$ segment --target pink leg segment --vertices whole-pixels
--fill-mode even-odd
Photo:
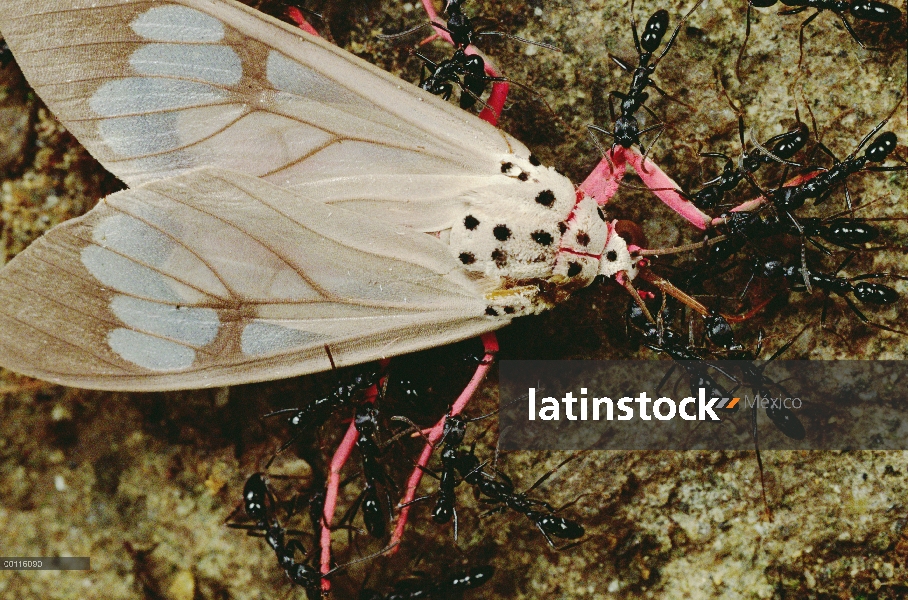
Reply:
[[[712,222],[712,217],[704,213],[679,193],[680,186],[675,182],[654,163],[641,155],[635,148],[624,149],[625,156],[645,185],[675,212],[701,230],[708,228]]]
[[[479,117],[493,125],[497,126],[509,89],[509,84],[504,81],[498,81],[493,83],[492,91],[484,109],[480,112]],[[464,50],[467,55],[478,55],[482,57],[485,63],[485,71],[488,76],[495,78],[502,76],[495,69],[491,61],[471,44]],[[438,14],[431,0],[423,0],[422,4],[431,22],[444,26],[447,24]],[[438,36],[454,46],[452,38],[448,32],[440,29],[436,29],[437,34],[426,39],[423,43]]]
[[[471,380],[452,406],[449,414],[456,415],[461,413],[475,393],[488,372],[499,348],[495,333],[490,332],[482,335],[482,340],[485,352],[482,362],[478,367]],[[446,415],[426,435],[428,440],[418,461],[417,466],[410,475],[405,493],[400,504],[407,504],[413,500],[423,474],[422,467],[427,465],[436,444],[441,437],[443,432]],[[397,544],[402,539],[411,505],[403,507],[400,511],[394,533],[391,539],[391,544]],[[400,546],[395,546],[394,553]]]
[[[317,37],[320,37],[318,33],[308,22],[303,16],[302,12],[297,7],[289,7],[286,11],[287,16],[295,22],[299,28],[308,33]]]
[[[607,154],[593,170],[580,186],[580,190],[590,197],[594,198],[599,205],[606,205],[616,193],[626,171],[626,161],[623,149],[619,147],[610,149]]]
[[[326,489],[324,512],[324,523],[322,524],[320,545],[321,549],[321,573],[328,573],[331,569],[331,525],[336,506],[340,481],[340,473],[355,446],[358,434],[355,424],[352,420],[341,443],[335,452],[331,462]],[[330,582],[326,579],[322,579],[322,589],[326,591],[330,590]]]
[[[730,212],[743,212],[754,211],[767,202],[764,196],[744,202],[730,210]],[[816,177],[821,171],[816,171],[809,173],[795,176],[784,184],[787,187],[798,186]],[[711,224],[715,226],[725,222],[719,217],[712,220]]]

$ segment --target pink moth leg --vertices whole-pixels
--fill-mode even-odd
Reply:
[[[391,544],[397,544],[402,538],[411,507],[408,503],[414,499],[418,487],[423,475],[423,468],[427,465],[436,444],[443,434],[444,425],[447,414],[426,434],[427,442],[420,456],[416,466],[408,479],[406,490],[400,504],[405,505],[400,511],[395,529],[391,539]],[[488,372],[499,348],[495,333],[490,332],[482,335],[485,354],[473,377],[452,406],[449,415],[456,415],[461,413],[477,390]]]
[[[286,11],[286,15],[296,23],[299,28],[308,33],[317,37],[320,37],[318,32],[313,28],[303,16],[302,12],[297,7],[289,7]]]
[[[606,155],[597,165],[580,186],[580,190],[588,196],[594,198],[600,206],[607,204],[617,192],[620,182],[626,173],[626,158],[619,145],[617,152],[615,147],[609,150]]]
[[[341,471],[349,458],[358,438],[358,433],[354,421],[351,421],[346,433],[332,458],[330,465],[326,487],[320,544],[321,552],[321,562],[320,567],[323,574],[328,573],[331,569],[331,526],[337,503],[337,499],[339,492]],[[379,394],[377,385],[373,385],[367,390],[363,402],[374,403]],[[322,579],[322,589],[326,591],[330,590],[330,582],[326,579]],[[382,370],[388,367],[389,359],[384,359],[379,363]]]
[[[622,149],[628,161],[633,167],[645,185],[671,209],[699,229],[703,230],[709,227],[712,222],[712,217],[704,213],[679,193],[680,187],[652,161],[645,165],[647,158],[643,156],[635,149]]]

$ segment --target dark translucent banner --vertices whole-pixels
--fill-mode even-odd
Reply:
[[[667,361],[500,361],[501,414],[500,447],[504,450],[693,450],[753,450],[755,435],[761,449],[845,450],[864,449],[906,450],[908,441],[908,361],[701,361],[679,362]]]

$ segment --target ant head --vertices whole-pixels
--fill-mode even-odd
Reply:
[[[895,134],[891,132],[885,132],[877,137],[865,152],[865,158],[871,162],[883,162],[896,147],[897,143],[897,138]]]
[[[719,314],[715,313],[703,317],[706,330],[706,336],[711,342],[724,349],[732,351],[737,351],[742,350],[742,346],[735,341],[732,329],[727,320]]]
[[[444,425],[442,438],[447,445],[459,445],[464,439],[466,431],[467,420],[460,415],[449,415],[446,418]]]
[[[450,16],[452,16],[456,14],[460,14],[462,5],[465,0],[447,0],[445,4],[444,12]]]
[[[362,403],[357,409],[354,419],[355,426],[358,431],[363,432],[367,430],[374,432],[378,426],[378,412],[372,404],[368,403]]]

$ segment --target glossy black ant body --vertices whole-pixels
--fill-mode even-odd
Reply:
[[[336,567],[325,573],[321,572],[308,564],[297,562],[295,558],[297,550],[306,556],[306,550],[297,539],[286,540],[287,531],[283,529],[277,519],[272,519],[265,534],[266,543],[274,550],[278,563],[292,583],[301,587],[305,590],[307,600],[319,600],[323,599],[322,581],[330,578],[333,574],[350,566],[376,557],[392,549],[396,543],[370,555]]]
[[[453,462],[462,478],[476,489],[486,502],[498,505],[485,514],[490,514],[503,511],[507,508],[524,515],[531,521],[543,535],[550,547],[557,550],[552,537],[568,540],[580,539],[586,531],[580,524],[555,514],[573,504],[576,500],[557,509],[544,501],[529,498],[528,494],[538,487],[563,465],[575,456],[570,457],[546,473],[524,492],[515,493],[513,482],[505,474],[497,472],[498,478],[491,478],[482,470],[482,466],[472,449],[468,452],[459,451]]]
[[[858,250],[860,245],[876,240],[880,235],[879,229],[869,223],[870,219],[843,217],[839,215],[830,218],[808,217],[796,217],[791,213],[779,214],[773,210],[764,210],[732,212],[721,215],[722,222],[717,228],[728,237],[710,248],[708,261],[711,265],[720,263],[744,247],[748,241],[783,234],[802,237],[827,255],[832,254],[816,238],[848,250]]]
[[[263,473],[255,473],[247,479],[243,492],[243,504],[247,517],[255,523],[248,525],[229,523],[229,527],[249,530],[249,535],[261,535],[275,552],[279,565],[293,583],[305,588],[308,600],[316,600],[322,597],[320,586],[322,574],[308,565],[296,562],[294,558],[297,550],[306,556],[306,550],[298,539],[287,540],[287,533],[294,533],[283,528],[274,513],[277,503],[268,485],[267,476]]]
[[[277,453],[283,452],[306,432],[311,427],[318,427],[323,423],[337,410],[343,406],[347,406],[356,394],[377,383],[379,379],[379,374],[375,369],[355,374],[348,383],[340,384],[328,395],[314,401],[302,408],[292,408],[282,409],[265,414],[261,418],[266,418],[291,413],[288,423],[294,432],[289,440],[278,449]]]
[[[885,172],[906,170],[906,166],[868,166],[868,163],[883,163],[897,147],[897,136],[891,132],[884,132],[873,140],[861,156],[857,154],[867,143],[891,118],[894,111],[871,130],[861,141],[852,153],[841,161],[822,143],[818,142],[817,147],[833,159],[833,166],[820,172],[806,182],[792,186],[782,186],[763,195],[781,212],[792,212],[802,207],[808,199],[814,199],[814,204],[818,205],[826,200],[837,185],[844,184],[848,176],[861,171],[880,171]],[[846,184],[845,194],[848,211],[853,212],[853,204]],[[754,186],[760,189],[749,173],[748,178]]]
[[[463,442],[466,434],[466,425],[470,422],[483,419],[491,415],[485,415],[472,419],[467,419],[460,415],[454,415],[448,414],[445,419],[442,437],[440,441],[442,448],[441,456],[442,466],[440,474],[436,475],[430,471],[426,471],[439,479],[439,490],[434,494],[437,498],[431,515],[434,522],[438,524],[445,524],[454,519],[454,539],[458,538],[458,522],[456,510],[456,488],[459,483],[457,479],[457,469],[460,452],[459,448]],[[428,495],[413,500],[401,507],[429,499],[433,495]],[[405,418],[397,417],[402,420]]]
[[[394,585],[394,591],[388,594],[382,594],[376,591],[367,589],[360,591],[359,600],[414,600],[426,598],[459,599],[467,590],[479,588],[493,577],[495,569],[491,566],[474,567],[469,570],[442,576],[437,583],[422,581],[406,580],[398,582]]]
[[[835,13],[841,20],[845,28],[853,39],[863,48],[868,48],[854,30],[845,15],[857,19],[877,23],[887,23],[897,21],[901,15],[901,11],[897,7],[873,0],[748,0],[745,38],[738,56],[736,64],[736,73],[740,80],[740,65],[750,34],[751,9],[755,7],[760,8],[767,8],[773,6],[779,1],[790,8],[780,11],[779,15],[788,15],[797,14],[812,8],[817,10],[801,24],[799,32],[799,54],[798,69],[800,69],[803,59],[804,30],[822,11],[829,11]]]
[[[738,114],[738,132],[742,153],[736,165],[726,154],[709,152],[701,153],[700,156],[723,159],[726,161],[721,174],[708,182],[697,192],[689,196],[690,200],[699,208],[706,210],[714,208],[722,201],[726,193],[734,190],[747,175],[755,172],[762,166],[773,162],[789,160],[806,145],[809,137],[809,129],[801,120],[796,110],[797,125],[794,129],[771,138],[757,148],[747,151],[744,136],[744,121],[741,109],[732,102],[723,85],[722,90],[731,106]]]
[[[680,365],[688,374],[691,394],[695,396],[699,393],[699,389],[703,388],[708,397],[728,397],[729,393],[708,372],[709,365],[705,362],[701,353],[687,345],[683,335],[672,329],[656,323],[651,322],[640,306],[631,301],[626,316],[627,323],[642,335],[644,345],[654,351],[666,354]],[[671,374],[671,369],[658,387],[660,388]]]
[[[524,43],[541,47],[560,52],[560,49],[549,44],[534,41],[503,32],[486,30],[482,31],[477,31],[472,20],[462,12],[462,4],[467,0],[447,0],[444,11],[449,16],[445,28],[435,23],[431,25],[436,28],[441,29],[449,33],[456,48],[460,49],[465,48],[474,42],[476,37],[483,36],[500,36]]]
[[[589,125],[588,129],[602,133],[613,139],[613,146],[619,146],[628,149],[635,144],[641,147],[642,152],[645,156],[661,135],[665,125],[662,121],[641,130],[635,114],[643,107],[652,117],[658,120],[657,116],[645,103],[650,97],[645,88],[652,87],[664,97],[680,102],[671,96],[655,83],[651,78],[658,64],[672,46],[684,22],[704,0],[699,0],[695,6],[681,19],[662,51],[657,57],[652,58],[667,31],[669,20],[668,12],[663,9],[658,10],[650,17],[645,26],[642,35],[638,35],[634,12],[634,0],[630,6],[633,39],[638,56],[638,65],[635,69],[629,64],[610,54],[611,58],[623,71],[634,74],[627,94],[613,90],[609,92],[609,102],[610,116],[614,123],[613,131],[609,132],[595,125]],[[659,133],[648,148],[644,148],[640,139],[642,135],[658,129]],[[620,101],[620,115],[616,118],[613,103],[614,97]]]
[[[849,294],[861,303],[881,306],[894,304],[900,297],[899,292],[881,283],[865,281],[868,279],[889,278],[908,280],[906,277],[886,272],[865,274],[852,277],[839,277],[838,273],[845,268],[855,255],[851,253],[839,266],[832,275],[808,268],[804,265],[785,265],[783,261],[773,257],[756,257],[752,265],[753,276],[772,278],[781,277],[785,279],[793,291],[806,291],[808,286],[822,290],[827,298],[832,294],[843,298],[850,309],[863,323],[880,329],[907,336],[908,332],[895,329],[869,320],[849,296]],[[821,320],[825,320],[828,303],[824,302]]]
[[[429,66],[431,74],[421,80],[419,87],[446,100],[450,99],[455,84],[462,90],[459,102],[461,108],[466,109],[472,108],[489,83],[499,81],[510,81],[505,78],[499,77],[491,77],[485,73],[485,63],[482,57],[475,54],[467,55],[462,48],[457,48],[451,58],[436,64],[425,56],[418,52],[412,53]]]
[[[390,485],[390,479],[378,461],[381,450],[375,438],[378,428],[378,410],[370,403],[364,403],[358,407],[354,420],[354,424],[358,433],[356,444],[361,456],[363,471],[366,482],[366,486],[359,500],[362,506],[364,523],[369,534],[376,538],[383,538],[387,530],[387,523],[390,518],[392,510],[390,497],[385,493],[385,509],[383,510],[380,498],[379,484],[386,486]]]

